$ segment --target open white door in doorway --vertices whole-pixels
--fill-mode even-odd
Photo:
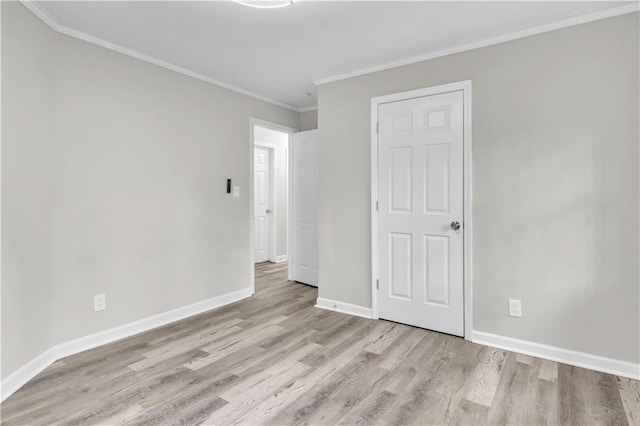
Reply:
[[[464,90],[443,93],[378,104],[378,212],[377,216],[378,317],[460,336],[464,334]]]
[[[254,149],[254,239],[255,255],[254,259],[255,263],[265,262],[270,260],[270,219],[272,198],[271,193],[272,178],[271,173],[271,149],[257,146]]]
[[[296,281],[314,286],[318,286],[318,164],[318,130],[312,130],[293,134],[292,165],[292,200],[293,204],[292,219],[292,245],[289,259],[292,279]]]

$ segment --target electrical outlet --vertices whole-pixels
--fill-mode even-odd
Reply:
[[[509,302],[509,316],[516,317],[522,317],[522,309],[521,300],[517,299],[509,299],[508,304]]]
[[[101,311],[106,309],[106,297],[104,293],[103,294],[99,294],[94,296],[94,312],[96,312]]]

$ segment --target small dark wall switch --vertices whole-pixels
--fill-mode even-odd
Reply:
[[[231,179],[227,179],[227,182],[226,193],[229,194],[231,193]]]

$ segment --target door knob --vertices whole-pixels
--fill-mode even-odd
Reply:
[[[456,230],[460,229],[460,223],[456,221],[454,221],[450,223],[451,229]]]
[[[272,213],[272,210],[271,209],[267,209],[266,212],[267,213]]]

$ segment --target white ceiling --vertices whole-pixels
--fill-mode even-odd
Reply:
[[[612,1],[600,2],[523,2],[329,1],[299,0],[291,6],[274,9],[259,9],[243,6],[228,0],[191,2],[174,1],[114,2],[77,1],[71,2],[43,1],[27,5],[60,31],[86,39],[165,65],[190,72],[194,75],[298,109],[304,110],[316,104],[315,81],[420,57],[540,26],[630,4]]]

